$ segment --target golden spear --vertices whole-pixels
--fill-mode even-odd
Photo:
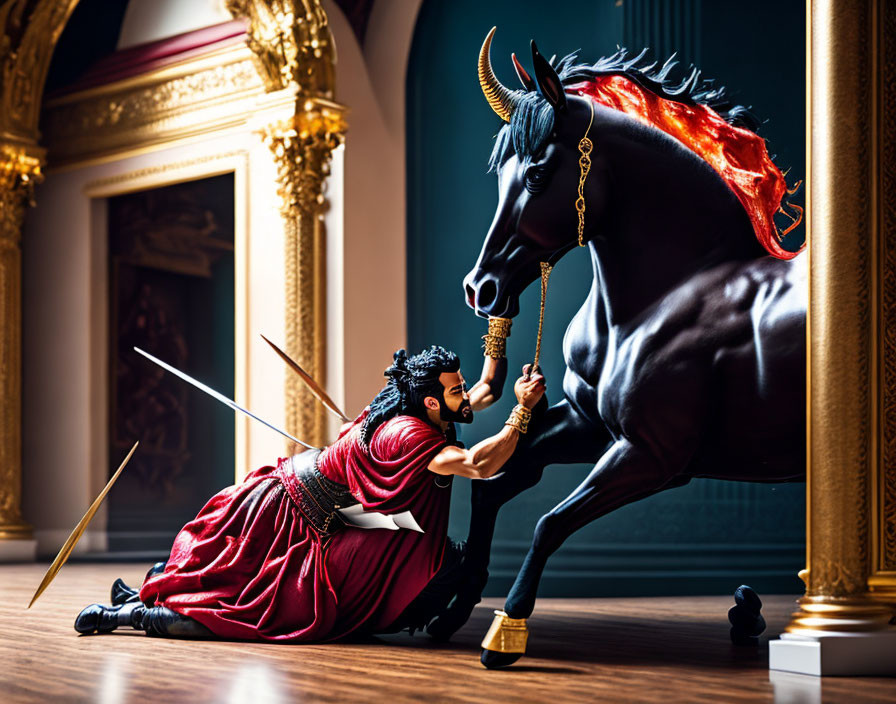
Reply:
[[[133,446],[128,454],[118,468],[71,533],[47,571],[32,598],[27,608],[31,607],[52,581],[65,563],[104,499],[139,445],[139,440]]]
[[[297,363],[293,360],[282,350],[262,334],[261,337],[302,380],[319,401],[329,410],[337,416],[344,422],[350,422],[350,420],[338,407],[335,403],[319,384]]]

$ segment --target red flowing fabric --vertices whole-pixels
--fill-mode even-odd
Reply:
[[[362,416],[344,427],[337,441],[321,453],[317,467],[325,476],[348,487],[365,509],[388,514],[410,510],[423,531],[345,528],[323,543],[289,497],[282,479],[291,460],[282,458],[276,467],[266,466],[250,474],[243,482],[219,492],[176,537],[165,571],[144,582],[139,597],[195,619],[220,637],[285,642],[316,642],[340,638],[355,631],[374,632],[385,630],[423,589],[440,567],[446,542],[450,489],[438,487],[426,466],[448,441],[440,431],[424,421],[407,416],[394,417],[376,430],[367,455],[359,444]]]
[[[622,75],[608,75],[569,87],[570,92],[589,96],[599,104],[621,111],[676,138],[714,168],[738,198],[749,216],[758,240],[772,256],[785,260],[794,258],[805,247],[805,243],[795,252],[781,247],[781,238],[801,222],[802,209],[792,206],[798,213],[784,232],[780,234],[774,220],[775,212],[782,212],[782,202],[787,192],[787,186],[783,175],[769,156],[764,139],[751,131],[731,125],[707,105],[690,105],[663,98]]]

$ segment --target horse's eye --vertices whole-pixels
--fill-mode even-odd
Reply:
[[[527,190],[531,193],[536,193],[543,189],[547,181],[547,169],[539,165],[533,165],[526,170],[525,179]]]

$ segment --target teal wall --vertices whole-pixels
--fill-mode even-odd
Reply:
[[[428,344],[443,344],[460,354],[464,373],[471,381],[479,376],[484,323],[465,306],[460,282],[474,264],[497,203],[496,179],[485,167],[500,122],[485,102],[476,78],[475,62],[484,36],[493,25],[499,26],[491,51],[494,68],[505,84],[517,84],[509,58],[512,50],[529,65],[529,40],[534,37],[545,56],[581,49],[580,56],[590,61],[614,51],[617,44],[678,49],[684,63],[694,62],[767,121],[762,130],[781,166],[792,165],[791,179],[801,178],[804,170],[804,4],[798,0],[783,3],[761,0],[742,7],[699,0],[580,0],[557,3],[513,0],[483,2],[428,0],[419,15],[407,76],[408,220],[408,342],[413,352]],[[539,595],[573,595],[731,593],[743,581],[763,592],[801,592],[795,573],[804,566],[804,485],[744,484],[699,480],[621,509],[578,531],[550,561]],[[591,467],[576,465],[548,468],[541,483],[503,508],[496,531],[488,595],[504,595],[521,562],[538,518],[573,490]],[[566,325],[583,300],[591,284],[591,269],[584,251],[573,251],[557,265],[550,281],[542,355],[552,401],[559,400],[563,370],[561,342]],[[537,325],[538,289],[532,286],[521,298],[522,312],[514,323],[507,354],[512,370],[532,359]],[[514,404],[509,387],[503,400],[480,415],[462,438],[468,446],[497,430]],[[451,520],[451,535],[465,538],[469,517],[469,481],[456,481]]]

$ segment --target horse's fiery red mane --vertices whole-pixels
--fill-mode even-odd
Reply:
[[[802,221],[802,210],[799,206],[788,204],[797,214],[792,215],[783,209],[788,191],[784,176],[770,158],[763,139],[751,131],[731,125],[712,109],[703,104],[686,104],[661,97],[623,75],[606,75],[566,87],[567,92],[591,97],[597,103],[623,112],[676,138],[712,166],[740,200],[751,221],[758,240],[772,256],[782,259],[791,259],[804,249],[805,243],[795,252],[781,247],[781,239]],[[781,232],[773,221],[776,213],[782,213],[793,222]]]

